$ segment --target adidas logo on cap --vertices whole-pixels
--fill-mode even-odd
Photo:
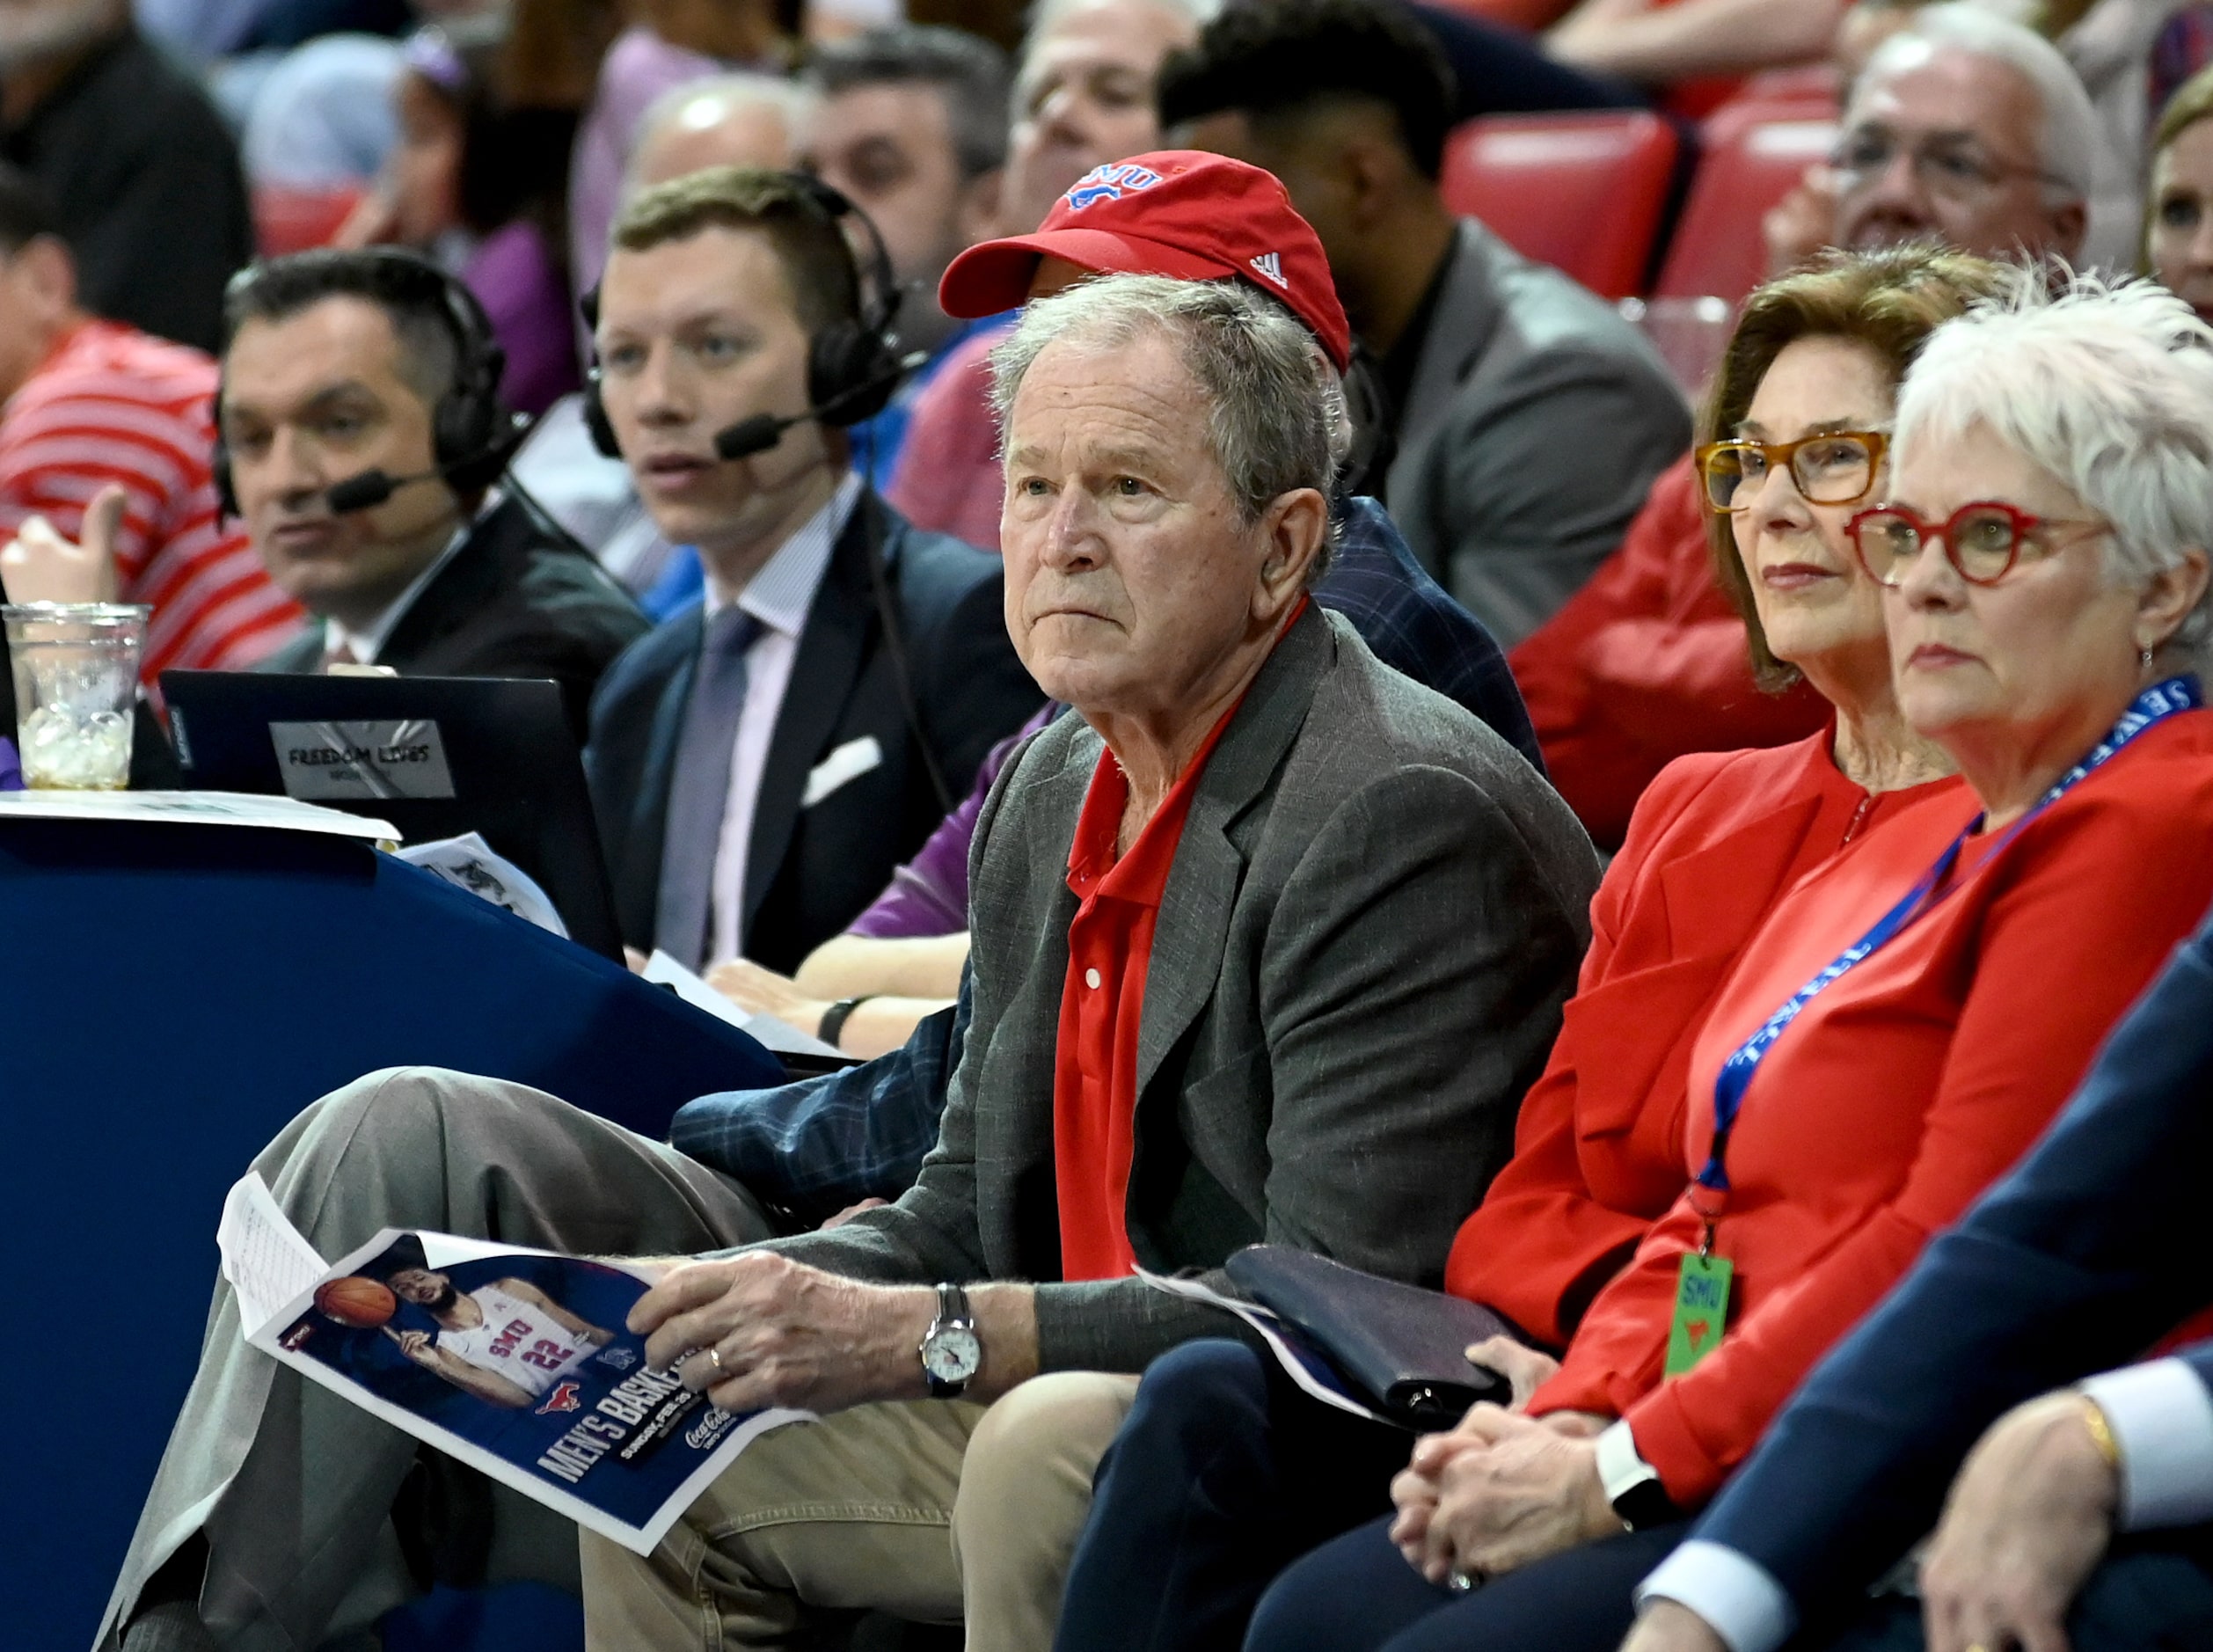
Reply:
[[[1251,267],[1277,286],[1288,289],[1288,281],[1282,272],[1279,255],[1273,251],[1255,256],[1249,260]]]

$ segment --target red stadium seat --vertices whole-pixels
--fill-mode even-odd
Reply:
[[[1646,111],[1616,111],[1546,115],[1486,117],[1463,124],[1448,139],[1442,182],[1444,201],[1454,213],[1479,218],[1523,254],[1559,268],[1602,296],[1617,299],[1640,292],[1667,207],[1679,143],[1669,121]]]
[[[1761,219],[1800,179],[1808,167],[1830,154],[1838,130],[1832,119],[1760,119],[1727,109],[1708,124],[1705,150],[1654,292],[1660,296],[1716,296],[1735,304],[1766,277],[1766,254],[1761,231]]]
[[[327,245],[359,203],[363,194],[359,187],[348,185],[322,191],[262,186],[252,190],[252,207],[259,249],[264,256],[276,256]]]

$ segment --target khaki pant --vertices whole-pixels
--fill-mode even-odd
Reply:
[[[784,1646],[798,1638],[808,1609],[872,1608],[923,1622],[964,1622],[969,1652],[1045,1652],[1053,1640],[1064,1576],[1090,1507],[1093,1471],[1135,1399],[1136,1377],[1063,1372],[1025,1383],[989,1407],[956,1400],[869,1405],[764,1435],[693,1506],[649,1558],[586,1532],[581,1534],[588,1652],[718,1652]]]

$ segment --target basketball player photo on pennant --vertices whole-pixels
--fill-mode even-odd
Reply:
[[[388,1230],[331,1268],[246,1334],[249,1342],[395,1426],[639,1553],[649,1553],[686,1506],[760,1432],[808,1414],[785,1409],[731,1414],[683,1387],[676,1372],[648,1370],[640,1337],[624,1330],[624,1316],[654,1280],[624,1266],[420,1232]]]

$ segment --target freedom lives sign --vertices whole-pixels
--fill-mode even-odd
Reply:
[[[728,1414],[645,1362],[643,1339],[623,1329],[626,1313],[652,1280],[624,1266],[415,1231],[389,1229],[318,1276],[246,1334],[249,1342],[382,1419],[635,1552],[648,1553],[690,1503],[763,1431],[809,1416],[789,1409]],[[263,1216],[284,1221],[272,1202]]]

